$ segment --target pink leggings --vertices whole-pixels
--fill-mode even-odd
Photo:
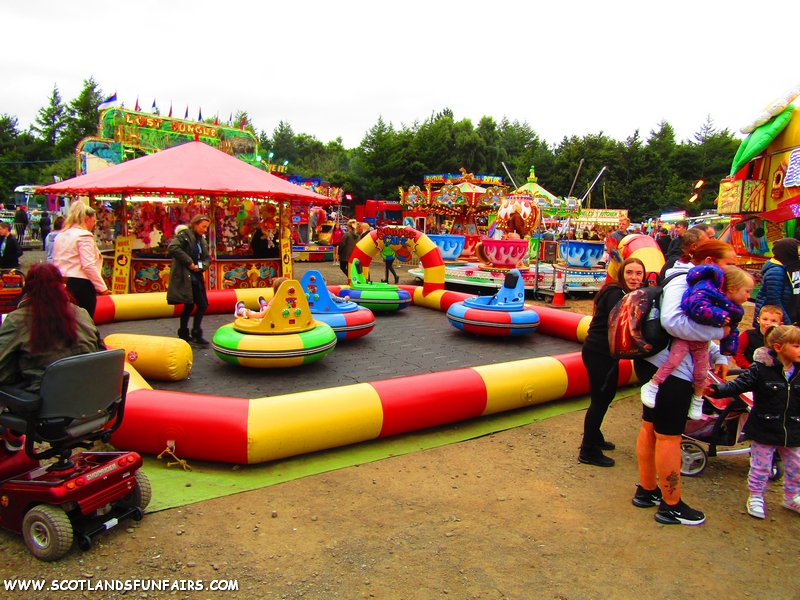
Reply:
[[[750,446],[751,451],[750,468],[748,476],[748,488],[751,494],[757,496],[763,496],[768,484],[774,452],[778,452],[783,460],[784,470],[784,498],[789,501],[800,493],[800,448],[792,447],[773,446],[751,441]]]
[[[688,341],[675,338],[672,342],[669,355],[667,361],[661,366],[653,377],[653,381],[659,385],[663,383],[682,362],[687,353],[691,354],[694,363],[693,372],[693,386],[703,388],[707,383],[709,363],[708,354],[708,341]]]

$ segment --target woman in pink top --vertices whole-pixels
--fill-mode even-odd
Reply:
[[[80,200],[72,203],[61,232],[56,238],[54,245],[53,262],[66,279],[66,286],[78,306],[83,308],[93,317],[96,305],[96,294],[105,295],[111,294],[101,276],[102,259],[96,244],[93,232],[96,218],[95,211]]]

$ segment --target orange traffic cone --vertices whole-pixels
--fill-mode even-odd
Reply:
[[[557,269],[556,273],[555,292],[552,301],[548,306],[555,308],[566,309],[571,307],[565,303],[565,298],[563,280],[562,271]]]

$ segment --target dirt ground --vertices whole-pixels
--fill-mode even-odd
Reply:
[[[800,516],[782,508],[780,483],[771,483],[767,498],[767,520],[754,519],[745,513],[747,456],[713,457],[702,476],[683,479],[683,499],[706,512],[708,521],[700,527],[662,526],[653,520],[654,509],[637,509],[630,503],[637,481],[635,442],[640,420],[640,400],[637,395],[614,403],[605,421],[604,435],[617,444],[615,468],[603,469],[576,462],[584,412],[571,413],[482,438],[309,477],[262,489],[146,515],[143,521],[118,528],[98,538],[93,549],[85,554],[75,548],[57,564],[42,563],[31,557],[20,537],[0,532],[1,579],[17,578],[50,580],[155,579],[173,582],[202,581],[204,592],[129,591],[124,597],[157,598],[384,598],[388,599],[467,598],[567,599],[610,598],[800,598]],[[0,587],[0,598],[114,598],[121,592],[10,592]],[[238,591],[207,591],[212,580],[236,580]],[[590,313],[592,300],[570,301],[574,311]]]

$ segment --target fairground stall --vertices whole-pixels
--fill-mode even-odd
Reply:
[[[721,181],[717,203],[717,213],[731,216],[730,229],[723,234],[735,248],[741,265],[756,274],[765,261],[772,256],[772,243],[783,237],[794,237],[797,233],[797,219],[800,215],[800,115],[794,104],[800,92],[799,86],[773,102],[740,131],[749,135],[742,143],[733,160],[730,176]]]
[[[309,178],[297,176],[289,176],[287,181],[316,193],[326,200],[312,203],[304,199],[294,199],[291,203],[292,248],[296,262],[333,260],[334,249],[330,242],[334,224],[340,210],[342,195],[341,188],[332,186],[320,178]]]
[[[171,261],[166,249],[177,225],[186,224],[197,214],[207,214],[211,220],[208,236],[212,264],[206,275],[208,288],[215,289],[269,287],[276,276],[291,276],[292,267],[290,214],[289,203],[297,197],[310,202],[323,202],[325,197],[295,185],[198,141],[194,141],[43,188],[41,192],[84,197],[97,211],[96,235],[103,249],[103,275],[113,293],[140,293],[166,290]]]
[[[502,177],[491,175],[467,173],[463,167],[460,174],[430,174],[424,176],[425,191],[418,186],[412,186],[406,190],[399,188],[401,206],[404,212],[410,214],[427,213],[427,234],[444,234],[464,236],[465,240],[462,254],[466,257],[474,256],[475,245],[488,228],[488,216],[497,212],[501,207],[505,191]]]

